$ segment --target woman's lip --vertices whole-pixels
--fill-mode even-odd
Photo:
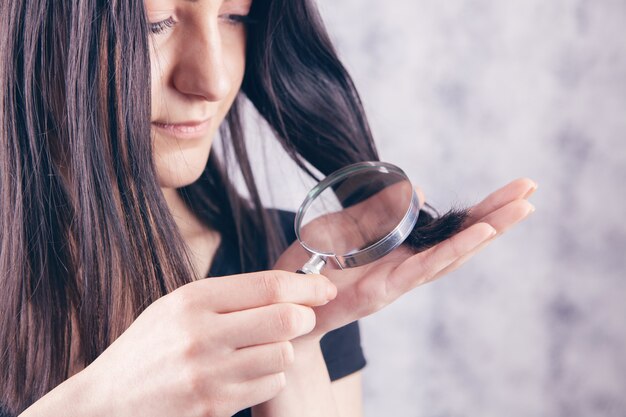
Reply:
[[[172,136],[185,139],[188,138],[196,138],[204,135],[208,130],[211,124],[211,118],[200,121],[193,121],[181,123],[170,123],[152,122],[153,125],[161,130],[166,132]]]

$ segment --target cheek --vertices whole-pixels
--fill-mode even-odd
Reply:
[[[245,36],[242,36],[240,40],[236,46],[226,46],[225,57],[228,63],[227,65],[233,78],[233,82],[239,87],[243,78],[245,70],[246,46]]]
[[[245,35],[236,43],[229,43],[224,46],[224,63],[230,77],[231,85],[231,90],[228,96],[224,99],[220,105],[220,122],[223,120],[240,90],[244,75],[246,62],[245,57]]]
[[[151,119],[155,119],[158,114],[158,106],[162,99],[163,91],[163,75],[162,71],[163,67],[161,61],[164,60],[155,53],[152,47],[150,49],[150,69],[151,91]]]

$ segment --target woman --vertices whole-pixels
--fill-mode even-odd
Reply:
[[[242,96],[251,101],[295,161],[309,173],[308,163],[325,175],[352,162],[378,158],[358,96],[348,75],[337,59],[312,2],[305,0],[120,0],[14,0],[0,4],[3,32],[0,41],[0,202],[0,342],[3,415],[228,416],[234,414],[262,416],[360,416],[359,370],[365,365],[359,345],[357,319],[378,310],[412,288],[455,269],[500,233],[526,217],[533,208],[525,199],[536,187],[530,179],[515,180],[467,212],[453,212],[436,220],[423,214],[421,227],[431,233],[418,254],[403,246],[376,263],[346,271],[327,271],[327,277],[293,275],[306,256],[294,241],[288,229],[291,214],[263,208],[251,173],[239,113]],[[226,159],[211,152],[212,140],[218,128],[237,159],[250,199],[240,198],[231,181]]]

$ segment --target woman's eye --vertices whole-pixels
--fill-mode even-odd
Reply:
[[[170,15],[170,17],[162,21],[151,23],[149,24],[149,28],[152,34],[160,34],[164,32],[169,28],[173,27],[176,23],[176,22]]]
[[[224,19],[227,24],[234,25],[246,25],[255,23],[257,22],[248,15],[227,14],[219,16]],[[174,17],[170,17],[162,21],[151,23],[149,25],[150,32],[154,34],[159,34],[163,33],[168,29],[174,26],[177,22],[172,18]]]
[[[226,14],[221,16],[228,24],[237,25],[246,25],[255,23],[257,22],[248,15]]]

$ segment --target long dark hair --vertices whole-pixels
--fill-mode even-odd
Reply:
[[[70,376],[70,341],[79,340],[75,354],[84,367],[94,360],[151,302],[193,279],[191,260],[157,183],[150,134],[150,95],[148,34],[143,2],[127,0],[16,0],[0,2],[0,119],[0,378],[2,385],[0,404],[16,415]],[[324,175],[353,162],[379,159],[357,91],[334,50],[312,0],[255,0],[251,14],[256,23],[249,26],[246,72],[240,97],[236,100],[220,130],[226,144],[233,149],[250,198],[242,198],[229,178],[227,160],[212,152],[200,180],[177,191],[197,216],[239,247],[241,270],[246,271],[269,267],[287,244],[276,231],[276,216],[262,207],[244,142],[240,101],[248,99],[267,121],[290,156],[308,173],[307,162]],[[436,219],[424,212],[419,223],[427,228],[413,247],[426,247],[444,239],[460,227],[465,212],[455,211]]]

